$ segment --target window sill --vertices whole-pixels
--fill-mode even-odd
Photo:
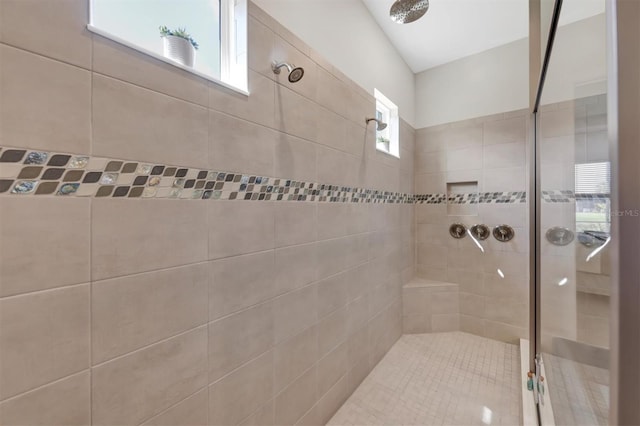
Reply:
[[[116,42],[141,53],[185,71],[212,82],[225,88],[246,96],[250,96],[247,88],[240,88],[225,82],[217,78],[198,71],[192,68],[183,65],[170,59],[149,50],[143,48],[114,35],[113,35],[90,24],[86,28],[91,32]]]
[[[381,153],[391,157],[395,159],[400,159],[399,153],[398,155],[397,155],[377,146],[376,147],[376,151],[379,153]]]

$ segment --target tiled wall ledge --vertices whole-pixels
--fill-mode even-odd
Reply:
[[[128,161],[118,159],[0,147],[0,195],[10,196],[47,195],[87,197],[106,197],[241,200],[336,202],[411,204],[415,198],[411,194],[341,186],[232,172],[207,170],[152,163]]]
[[[526,203],[526,192],[493,192],[449,195],[441,194],[411,194],[341,186],[225,171],[216,171],[118,159],[4,147],[0,147],[0,196],[47,195],[87,197],[149,198],[288,201],[420,204],[435,204]]]

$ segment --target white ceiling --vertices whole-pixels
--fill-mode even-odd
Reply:
[[[394,0],[362,0],[370,12],[414,73],[511,42],[528,36],[528,0],[430,0],[430,8],[424,17],[414,23],[402,25],[393,22],[389,17],[389,10]],[[561,24],[566,24],[604,12],[604,0],[565,0],[561,17]]]

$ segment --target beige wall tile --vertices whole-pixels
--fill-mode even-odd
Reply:
[[[93,36],[93,54],[92,61],[93,71],[180,99],[208,107],[208,81],[194,74],[176,67],[100,36]]]
[[[349,397],[347,376],[345,375],[323,396],[319,399],[317,406],[317,417],[320,425],[327,424],[329,421],[347,399]]]
[[[258,19],[249,14],[248,37],[248,44],[250,47],[248,53],[248,64],[249,68],[271,79],[276,79],[271,67],[272,61],[276,59],[274,49],[275,36],[272,30]]]
[[[275,124],[277,128],[283,132],[311,141],[317,141],[318,129],[318,122],[319,106],[310,100],[286,87],[280,85],[276,85],[275,92]]]
[[[484,162],[483,167],[486,169],[492,168],[515,167],[525,167],[526,165],[525,146],[523,142],[517,142],[513,143],[509,143],[485,146],[483,150],[483,158]]]
[[[316,391],[317,375],[316,366],[314,365],[278,395],[275,397],[275,423],[279,425],[291,425],[296,423],[313,405],[317,401]]]
[[[339,239],[326,240],[317,243],[318,262],[317,265],[317,278],[322,279],[346,270],[346,260],[345,258],[348,239],[344,238]]]
[[[92,277],[96,280],[204,261],[207,257],[207,236],[202,230],[202,225],[207,223],[207,206],[200,201],[150,200],[135,200],[104,198],[92,200]]]
[[[282,294],[296,289],[311,283],[316,280],[316,275],[317,251],[315,242],[309,244],[292,246],[275,250],[276,288],[276,294]]]
[[[274,176],[274,147],[278,136],[275,131],[265,127],[215,111],[210,111],[209,120],[209,166],[215,170],[238,172],[269,176]]]
[[[347,344],[344,342],[338,346],[318,361],[318,387],[317,391],[319,396],[323,395],[330,390],[330,388],[346,374],[347,370]]]
[[[201,426],[207,424],[208,414],[208,390],[205,389],[198,392],[173,406],[164,412],[143,423],[144,426],[174,426],[178,425],[185,426]]]
[[[71,425],[76,426],[87,425],[91,423],[90,389],[90,374],[87,370],[76,374],[5,401],[0,402],[0,423],[4,425]]]
[[[515,343],[519,341],[519,339],[528,339],[528,329],[515,327],[507,324],[487,320],[484,322],[485,326],[485,337],[506,342],[507,343]]]
[[[337,309],[345,306],[348,298],[347,293],[347,273],[340,273],[330,277],[316,283],[318,295],[318,318],[322,318]]]
[[[291,292],[279,297],[274,300],[275,324],[275,333],[276,343],[280,343],[287,338],[294,335],[317,322],[317,289],[315,285],[311,285],[301,289]]]
[[[216,319],[272,298],[275,294],[275,267],[273,250],[258,253],[219,260],[211,263],[209,301],[209,315],[211,320]]]
[[[341,343],[346,340],[347,334],[347,308],[341,308],[321,319],[318,323],[318,343],[319,357],[322,357]]]
[[[53,2],[46,0],[3,0],[2,11],[0,18],[0,41],[7,44],[11,45],[88,69],[91,65],[91,36],[86,27],[89,21],[89,2],[85,0],[60,0]]]
[[[96,282],[92,283],[92,352],[94,365],[206,323],[208,319],[208,264],[202,263],[193,265]]]
[[[273,202],[226,201],[219,203],[209,203],[209,259],[215,259],[275,248],[275,207]]]
[[[515,117],[509,119],[490,121],[484,123],[484,145],[498,144],[503,143],[516,142],[525,141],[527,136],[526,130],[527,126],[527,117]]]
[[[293,136],[282,133],[278,133],[278,138],[275,145],[275,175],[278,177],[298,180],[315,182],[317,179],[316,148],[315,144]]]
[[[229,316],[209,324],[209,382],[213,382],[250,360],[269,350],[274,345],[274,315],[272,302],[267,302]]]
[[[231,425],[239,423],[270,400],[273,396],[273,352],[269,351],[265,354],[246,364],[229,375],[209,387],[209,425]]]
[[[0,143],[4,145],[85,154],[89,152],[91,136],[91,75],[88,71],[4,45],[0,45],[0,90],[2,94],[0,101],[0,114],[4,120],[0,131]],[[3,3],[3,8],[10,4],[12,8],[21,9],[20,4],[37,3],[41,6],[45,1],[32,1],[22,2],[12,1]]]
[[[275,239],[276,247],[281,247],[312,242],[316,240],[317,232],[317,214],[316,203],[284,202],[275,204]]]
[[[245,426],[275,426],[274,413],[274,402],[275,401],[271,400],[267,403],[241,422],[240,425]]]
[[[282,342],[275,347],[274,352],[274,380],[275,392],[277,393],[283,389],[298,377],[318,360],[318,330],[316,326],[312,326],[287,340]]]
[[[84,285],[74,286],[0,299],[0,345],[3,349],[0,362],[0,399],[4,399],[82,370],[88,368],[90,352],[89,307],[89,285]]]
[[[249,69],[248,78],[248,89],[250,96],[243,95],[214,83],[209,83],[209,108],[219,111],[273,128],[275,127],[274,114],[274,103],[275,83],[270,79]]]
[[[0,204],[0,287],[0,296],[14,295],[26,292],[86,282],[90,280],[89,262],[90,242],[89,234],[90,200],[80,199],[28,198],[5,198]],[[55,274],[50,273],[55,269]]]
[[[158,162],[162,163],[206,168],[208,164],[208,113],[206,108],[94,73],[93,79],[92,126],[93,133],[92,146],[94,155],[98,155],[118,158]]]
[[[196,329],[95,367],[92,372],[92,408],[93,424],[100,425],[127,424],[137,424],[156,415],[207,385],[207,330],[205,326]]]
[[[419,314],[408,314],[403,316],[403,334],[419,334],[428,333],[432,332],[431,321],[431,315]]]
[[[321,240],[340,237],[347,235],[347,221],[345,220],[348,214],[350,206],[349,204],[341,203],[318,203],[317,207],[318,221],[318,239]],[[366,227],[366,217],[364,222]]]
[[[434,314],[432,317],[432,332],[443,332],[460,331],[459,314]]]

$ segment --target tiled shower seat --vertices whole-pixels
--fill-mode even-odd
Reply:
[[[458,284],[438,281],[416,278],[403,286],[403,334],[418,334],[435,332],[459,331],[459,315]]]

